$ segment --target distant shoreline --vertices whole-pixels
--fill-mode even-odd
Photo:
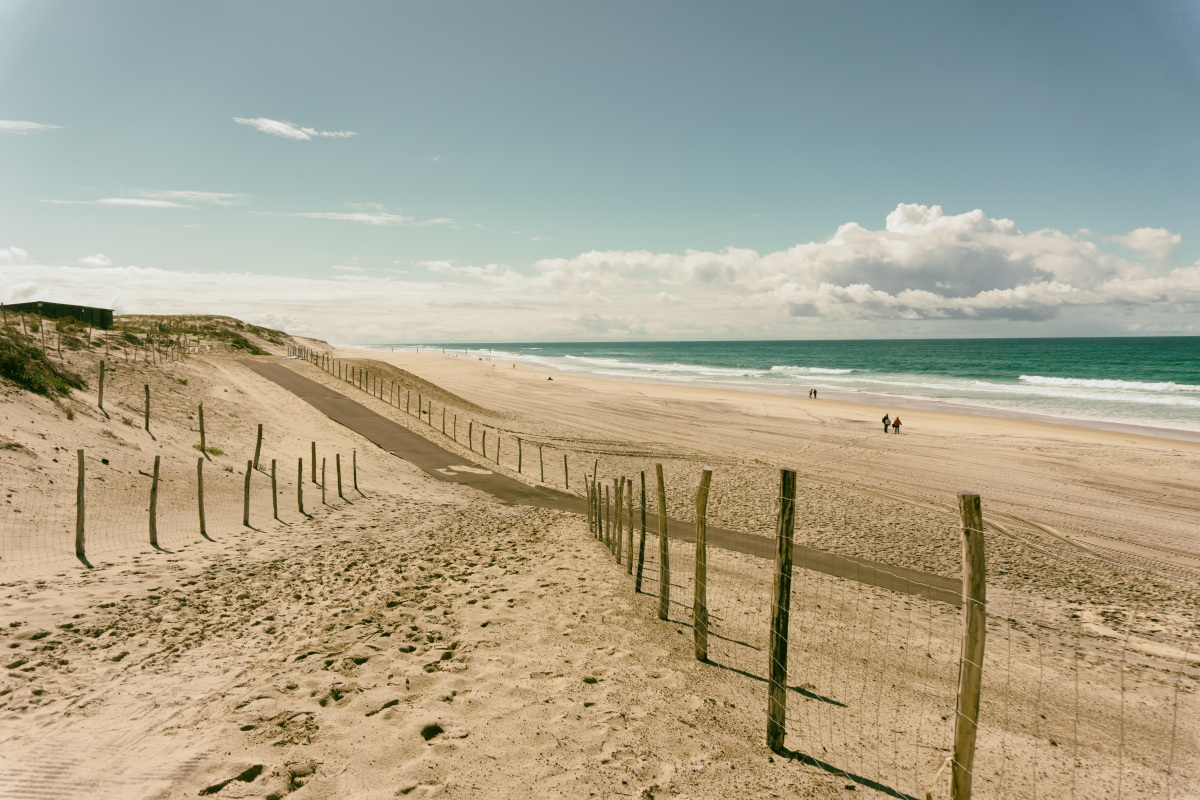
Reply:
[[[819,389],[818,400],[827,399],[859,405],[960,414],[982,417],[1031,421],[1063,426],[1150,437],[1160,439],[1200,443],[1200,431],[1193,431],[1011,410],[861,392],[849,392],[832,389]],[[549,375],[569,375],[574,378],[584,377],[605,382],[658,385],[733,392],[746,395],[764,394],[804,399],[799,388],[765,386],[761,387],[733,386],[727,383],[707,383],[701,380],[675,381],[636,376],[610,376],[588,371],[565,371],[548,364],[498,355],[492,356],[497,362],[510,363]],[[386,353],[392,345],[332,345],[337,348]],[[444,349],[448,355],[459,349],[434,345],[419,345],[423,352],[438,353]],[[395,345],[403,352],[415,352],[418,345]],[[485,348],[470,348],[477,351]]]

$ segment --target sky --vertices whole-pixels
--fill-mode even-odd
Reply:
[[[221,313],[341,343],[1200,334],[1200,2],[719,2],[671,0],[582,2],[152,2],[148,0],[0,0],[0,301],[76,301],[133,313]]]

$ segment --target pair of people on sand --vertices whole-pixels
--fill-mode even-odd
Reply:
[[[894,433],[898,434],[902,423],[898,416],[893,419],[890,418],[890,415],[886,414],[882,419],[883,429],[886,435],[890,424]]]
[[[809,398],[812,399],[817,399],[817,389],[813,388],[815,389],[810,389],[809,394]]]

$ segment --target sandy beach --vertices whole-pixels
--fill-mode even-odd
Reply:
[[[946,796],[938,748],[950,723],[934,699],[953,689],[959,619],[955,609],[796,571],[798,685],[788,743],[821,749],[834,773],[771,754],[764,745],[763,641],[769,609],[770,563],[716,552],[710,557],[715,667],[691,656],[689,546],[672,542],[672,619],[656,620],[653,554],[641,595],[578,516],[506,505],[468,487],[441,482],[338,425],[229,355],[208,355],[163,365],[119,364],[107,387],[109,418],[95,410],[92,390],[77,393],[72,421],[48,401],[12,392],[6,397],[3,468],[10,501],[70,528],[75,448],[109,458],[97,519],[112,521],[89,570],[55,542],[0,575],[0,610],[7,669],[0,701],[0,795],[15,797],[421,797],[851,797],[882,788],[909,793],[940,778],[933,796]],[[576,494],[595,462],[604,481],[664,466],[670,514],[688,520],[700,468],[713,469],[709,521],[751,535],[773,534],[779,466],[798,470],[797,542],[948,577],[961,574],[955,491],[972,488],[983,496],[992,600],[1012,618],[993,622],[992,641],[1009,646],[1006,688],[985,678],[984,715],[999,744],[981,750],[981,764],[1001,777],[976,796],[1053,793],[1056,741],[1070,742],[1070,715],[1046,717],[1043,699],[1076,680],[1075,706],[1095,709],[1085,725],[1119,734],[1147,763],[1115,768],[1105,741],[1074,752],[1073,777],[1132,796],[1155,796],[1157,752],[1170,743],[1180,787],[1196,786],[1195,675],[1177,676],[1180,643],[1197,638],[1194,585],[1174,580],[1141,581],[1104,559],[1193,578],[1200,575],[1200,445],[1061,425],[916,410],[903,412],[902,434],[884,434],[878,419],[889,409],[854,403],[554,376],[505,363],[431,354],[340,351],[307,342],[386,381],[403,380],[405,396],[374,397],[301,360],[286,365],[460,454],[464,467],[562,487],[564,454]],[[197,536],[186,476],[196,462],[194,406],[205,403],[214,494],[210,541]],[[277,523],[264,473],[254,473],[253,529],[240,526],[239,483],[261,421],[265,456],[281,462]],[[355,456],[362,493],[325,494],[309,478],[310,444],[326,458]],[[146,469],[156,453],[172,471],[158,551],[144,540]],[[143,382],[156,392],[154,438],[119,418],[137,415]],[[1083,689],[1068,632],[1087,638],[1093,668]],[[307,518],[295,511],[296,458],[303,458]],[[1118,681],[1140,718],[1109,712]],[[1037,680],[1038,699],[1014,697],[1011,686]],[[443,406],[457,425],[458,440],[441,434]],[[1056,639],[1030,638],[1017,623],[1028,620]],[[421,421],[403,408],[418,398],[432,409]],[[926,663],[909,663],[921,629]],[[92,355],[71,355],[81,372],[93,369]],[[477,451],[483,429],[492,435],[486,459]],[[887,745],[862,727],[873,715]],[[1163,713],[1183,708],[1183,724],[1166,722]],[[516,436],[526,449],[517,473]],[[1031,559],[1028,541],[1048,549]]]

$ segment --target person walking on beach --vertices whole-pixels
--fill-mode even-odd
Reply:
[[[892,426],[894,434],[898,434],[901,426],[901,419],[897,416],[892,422]]]
[[[890,417],[886,412],[882,420],[884,433],[887,434],[890,423]]]

